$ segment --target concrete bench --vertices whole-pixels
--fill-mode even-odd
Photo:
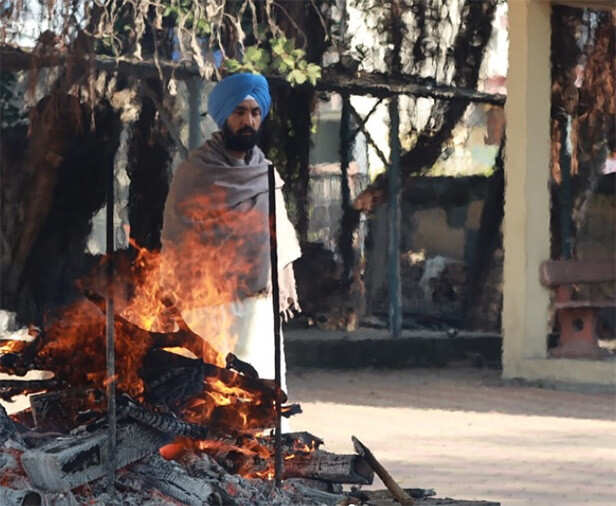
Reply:
[[[600,298],[577,298],[576,285],[616,281],[616,262],[600,262],[569,260],[550,260],[542,263],[540,269],[540,281],[544,286],[555,289],[555,297],[552,307],[556,312],[556,316],[560,329],[560,338],[559,345],[551,351],[551,356],[575,358],[601,358],[605,352],[598,346],[597,327],[599,311],[603,308],[616,308],[616,299]]]

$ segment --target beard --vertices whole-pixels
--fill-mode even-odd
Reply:
[[[225,148],[231,151],[246,152],[252,149],[258,142],[260,135],[260,130],[255,130],[248,126],[244,127],[236,132],[233,132],[229,127],[226,121],[223,127],[222,132]]]

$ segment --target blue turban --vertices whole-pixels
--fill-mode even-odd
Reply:
[[[213,89],[208,98],[208,113],[213,117],[219,128],[222,128],[226,120],[237,106],[240,103],[249,95],[257,102],[261,110],[262,120],[266,117],[269,111],[271,103],[271,98],[267,81],[262,75],[249,73],[239,73],[227,77],[220,81]]]

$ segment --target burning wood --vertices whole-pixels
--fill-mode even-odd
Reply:
[[[139,405],[127,396],[122,396],[119,400],[119,418],[127,417],[143,424],[149,427],[170,435],[183,436],[194,439],[206,439],[208,435],[208,428],[203,426],[186,422],[175,417],[169,414],[153,412]]]
[[[104,476],[106,471],[104,466],[108,449],[107,440],[108,435],[106,431],[101,431],[92,435],[64,437],[36,449],[26,450],[21,457],[21,463],[33,485],[45,491],[58,492],[68,491],[74,488]],[[170,441],[170,436],[136,423],[118,425],[116,463],[117,469],[158,451],[161,446]]]
[[[87,388],[68,388],[61,390],[41,393],[29,396],[34,425],[38,431],[57,431],[67,433],[76,426],[89,423],[103,415],[104,411],[105,401],[103,393],[97,389]]]
[[[204,342],[175,314],[176,331],[170,332],[146,331],[120,316],[115,316],[118,397],[117,404],[118,426],[115,450],[116,486],[137,505],[155,497],[159,504],[232,504],[240,506],[356,504],[358,499],[342,492],[341,484],[371,484],[376,470],[399,503],[411,504],[371,453],[357,441],[355,455],[339,455],[319,449],[323,441],[308,433],[283,434],[280,451],[282,487],[272,490],[276,454],[274,437],[257,436],[276,425],[275,405],[288,400],[273,380],[260,378],[253,367],[232,354],[211,364],[203,360]],[[0,504],[52,503],[74,505],[76,501],[96,505],[111,501],[102,476],[108,476],[107,461],[109,431],[106,425],[104,334],[104,313],[92,301],[80,301],[68,309],[62,318],[34,335],[31,342],[4,341],[0,353],[0,371],[23,375],[34,368],[53,372],[52,379],[26,381],[0,380],[0,398],[33,391],[31,409],[9,417],[0,410],[0,452],[0,459],[12,450],[15,454],[10,474],[16,478],[0,486]],[[302,412],[298,404],[281,406],[283,417]],[[205,355],[216,355],[215,350],[206,350]]]
[[[14,396],[19,395],[32,393],[50,389],[56,389],[62,386],[62,383],[54,379],[47,379],[43,380],[0,380],[0,398],[10,402]]]

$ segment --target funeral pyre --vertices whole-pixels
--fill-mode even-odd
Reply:
[[[277,394],[285,403],[286,393],[276,390],[273,380],[259,378],[253,367],[229,353],[221,366],[197,357],[210,356],[216,361],[217,353],[176,315],[177,329],[173,332],[154,332],[143,329],[115,314],[118,425],[115,464],[118,469],[116,487],[119,496],[130,504],[145,504],[144,497],[154,504],[301,504],[322,504],[318,495],[339,491],[335,483],[371,483],[373,471],[359,455],[335,455],[318,449],[322,441],[306,432],[283,435],[284,487],[273,492],[273,437],[265,433],[275,425],[274,405]],[[104,478],[108,436],[105,391],[105,308],[93,297],[75,303],[45,329],[31,329],[29,339],[0,340],[0,371],[21,377],[31,370],[50,371],[54,376],[38,380],[16,379],[0,381],[0,396],[9,401],[14,395],[30,393],[30,409],[9,416],[0,411],[0,434],[1,504],[24,504],[33,495],[45,498],[49,504],[70,504],[74,497],[81,503],[102,504],[111,500],[105,494]],[[301,411],[298,405],[282,404],[282,415],[287,417]]]
[[[272,380],[260,378],[253,366],[232,354],[238,335],[233,335],[227,310],[231,302],[250,292],[254,275],[250,261],[264,245],[262,239],[263,218],[245,211],[211,217],[201,211],[213,207],[197,199],[188,203],[184,213],[194,219],[195,227],[163,252],[150,252],[133,243],[133,256],[122,256],[122,252],[102,258],[98,270],[79,282],[83,296],[68,306],[56,310],[41,324],[17,335],[0,335],[0,372],[12,377],[0,381],[0,399],[9,400],[17,394],[30,394],[30,408],[10,416],[0,409],[0,504],[112,504],[121,499],[122,504],[183,504],[258,505],[335,504],[348,498],[341,494],[341,484],[371,484],[374,468],[360,454],[340,455],[320,450],[321,440],[307,433],[284,433],[277,455],[282,458],[281,487],[274,487],[274,437],[267,432],[277,425],[276,405],[284,418],[302,411],[298,405],[288,404],[286,395]],[[198,323],[199,335],[189,320],[193,308],[217,308]],[[109,382],[115,385],[117,422],[109,421]],[[115,374],[109,373],[109,329],[113,329]],[[27,373],[42,370],[45,375],[31,380]],[[116,469],[113,484],[105,483]],[[212,239],[203,242],[203,233]]]

